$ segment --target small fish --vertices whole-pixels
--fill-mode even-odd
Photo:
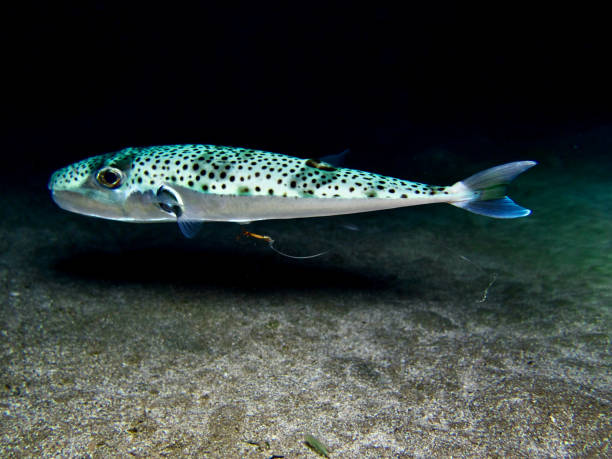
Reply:
[[[322,457],[329,458],[329,454],[328,449],[323,443],[312,435],[308,433],[305,437],[304,442],[306,445]]]
[[[448,203],[475,213],[497,218],[515,218],[529,215],[531,211],[514,203],[505,193],[506,185],[521,173],[535,165],[535,161],[518,161],[491,168],[449,186],[436,186],[335,166],[322,160],[301,158],[249,149],[207,145],[173,145],[131,148],[86,159],[68,166],[53,173],[48,184],[54,201],[63,209],[85,215],[128,222],[177,222],[183,234],[192,238],[202,221],[223,221],[245,223],[258,220],[312,217],[357,213],[432,203]]]

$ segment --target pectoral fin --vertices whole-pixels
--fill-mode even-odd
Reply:
[[[179,228],[185,237],[189,238],[193,238],[200,230],[202,225],[202,221],[194,220],[190,220],[184,217],[179,217],[177,220]]]
[[[162,210],[175,216],[177,220],[180,229],[184,236],[188,238],[192,238],[197,234],[201,227],[202,222],[201,221],[189,219],[189,217],[185,215],[183,203],[179,195],[172,188],[165,186],[161,186],[158,190],[156,194],[157,203]]]

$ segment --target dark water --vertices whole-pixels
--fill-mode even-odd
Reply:
[[[0,253],[0,428],[2,456],[112,456],[297,457],[314,455],[303,442],[310,433],[328,446],[333,457],[608,455],[612,413],[610,153],[612,140],[608,67],[601,54],[607,48],[598,14],[585,11],[527,12],[471,11],[439,3],[403,11],[382,8],[341,10],[233,8],[202,9],[116,7],[101,2],[78,7],[45,6],[12,13],[5,107]],[[535,159],[540,164],[517,179],[509,194],[534,214],[512,221],[487,219],[442,204],[344,217],[257,223],[251,230],[272,235],[284,251],[301,255],[330,249],[326,256],[302,262],[281,257],[255,241],[243,239],[236,225],[212,223],[194,240],[183,239],[175,225],[128,225],[69,214],[52,204],[45,185],[51,171],[85,157],[129,146],[196,142],[242,146],[316,158],[351,148],[348,166],[426,183],[452,183],[487,167],[512,160]]]

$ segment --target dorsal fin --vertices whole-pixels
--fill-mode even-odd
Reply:
[[[338,154],[324,156],[320,160],[331,165],[336,167],[340,167],[344,165],[350,149],[346,149]]]
[[[336,168],[330,164],[327,163],[316,159],[308,159],[305,164],[310,167],[315,168],[320,170],[332,172],[336,170]]]

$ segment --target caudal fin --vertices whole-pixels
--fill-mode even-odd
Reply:
[[[495,218],[517,218],[529,215],[531,211],[518,205],[505,195],[507,185],[518,175],[537,164],[535,161],[517,161],[487,169],[455,184],[450,188],[455,192],[464,197],[449,203],[474,213]]]

